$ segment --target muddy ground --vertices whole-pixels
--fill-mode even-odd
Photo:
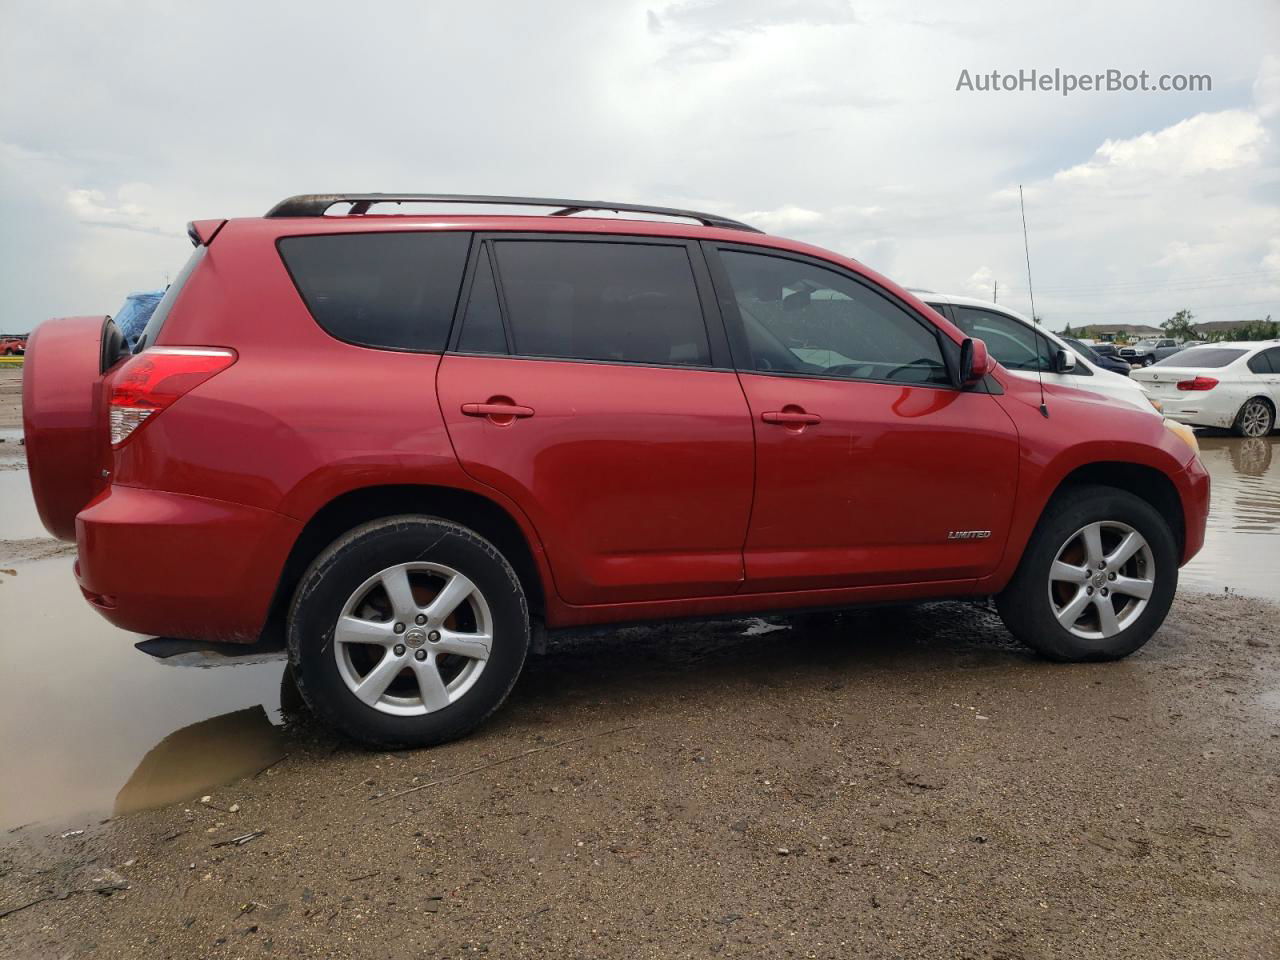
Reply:
[[[1280,957],[1280,639],[1274,607],[1244,598],[1182,598],[1156,640],[1129,662],[1056,667],[1015,646],[985,609],[951,604],[750,626],[738,622],[613,631],[562,641],[530,665],[507,707],[469,740],[430,751],[374,754],[332,739],[297,708],[287,732],[287,759],[199,800],[110,820],[69,838],[34,828],[17,830],[0,851],[0,912],[0,951],[8,956],[217,957],[283,956],[832,957]]]
[[[425,752],[368,753],[317,726],[282,675],[283,757],[199,798],[112,818],[27,824],[0,836],[0,957],[686,957],[1280,957],[1280,608],[1253,598],[1183,593],[1156,639],[1121,664],[1049,665],[1015,644],[986,607],[951,603],[827,616],[614,629],[556,638],[547,656],[532,658],[508,705],[468,740]],[[4,723],[0,778],[38,747],[46,726],[37,706]],[[22,608],[28,629],[71,651],[86,620]],[[58,560],[26,563],[35,538],[0,589],[0,602],[20,601]],[[174,736],[151,760],[170,764],[215,746]],[[88,661],[54,658],[47,684],[67,683]],[[85,738],[110,737],[114,720],[86,712]],[[216,685],[259,674],[233,668],[201,674]],[[141,693],[130,693],[122,710],[153,708]],[[165,669],[157,668],[152,696],[163,698]],[[1252,541],[1262,553],[1277,549],[1271,536]]]

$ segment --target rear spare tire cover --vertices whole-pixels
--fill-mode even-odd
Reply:
[[[102,474],[109,462],[109,432],[102,372],[104,335],[111,338],[110,318],[97,316],[50,319],[38,325],[29,337],[23,371],[22,401],[24,433],[30,481],[40,519],[50,534],[59,539],[75,541],[75,516],[107,483]]]

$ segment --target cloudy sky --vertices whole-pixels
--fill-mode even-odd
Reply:
[[[0,329],[23,330],[47,316],[116,312],[126,292],[163,286],[190,252],[183,228],[189,219],[258,215],[290,193],[359,190],[467,192],[605,198],[709,209],[852,255],[905,284],[987,297],[998,280],[1001,301],[1026,310],[1027,288],[1016,186],[1025,187],[1037,307],[1052,328],[1089,322],[1158,322],[1185,306],[1203,320],[1242,320],[1280,311],[1280,8],[1278,0],[1035,3],[903,3],[856,0],[736,0],[476,2],[162,2],[158,0],[0,0]],[[1030,69],[1211,74],[1212,92],[1149,93],[956,92],[959,74]]]

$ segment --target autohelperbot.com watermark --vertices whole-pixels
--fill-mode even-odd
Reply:
[[[1042,71],[1033,68],[1007,72],[998,71],[978,72],[962,69],[955,87],[956,92],[1040,92],[1057,93],[1065,97],[1077,92],[1212,92],[1212,76],[1207,74],[1154,74],[1145,70],[1134,72],[1112,69],[1094,73],[1076,73],[1056,68]]]

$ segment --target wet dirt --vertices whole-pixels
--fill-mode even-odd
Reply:
[[[1205,553],[1192,564],[1168,622],[1142,652],[1119,664],[1049,665],[1016,644],[985,606],[948,603],[830,615],[602,630],[554,638],[548,655],[531,659],[507,706],[469,739],[430,751],[371,753],[336,739],[310,719],[279,658],[265,653],[238,663],[154,642],[164,661],[133,648],[142,638],[112,628],[80,599],[63,546],[35,536],[0,546],[0,754],[0,957],[275,956],[960,957],[1280,957],[1280,607],[1220,589],[1277,598],[1279,474],[1266,455],[1209,438],[1204,457],[1214,475],[1214,514]]]

